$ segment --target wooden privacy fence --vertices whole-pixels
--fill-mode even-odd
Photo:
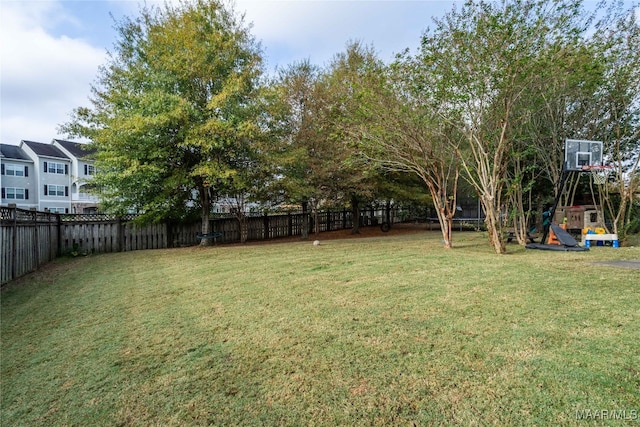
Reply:
[[[94,253],[120,252],[147,249],[156,249],[194,245],[198,243],[198,236],[201,230],[201,224],[171,224],[163,223],[141,226],[134,223],[135,215],[119,216],[103,214],[58,214],[8,207],[0,207],[0,283],[4,284],[27,273],[35,270],[41,265],[54,259],[58,256],[69,254],[76,255]],[[302,235],[305,224],[310,234],[315,230],[314,215],[307,213],[292,213],[277,215],[248,215],[244,217],[246,241],[264,240]],[[231,243],[240,242],[242,229],[238,218],[229,216],[211,219],[211,230],[222,235],[216,239],[216,243]],[[353,223],[352,211],[337,211],[317,213],[319,232],[351,228]],[[363,209],[359,221],[362,226],[376,225],[384,218],[382,210]],[[399,215],[394,211],[391,222],[396,222]]]
[[[246,224],[247,241],[265,240],[286,237],[301,236],[306,223],[309,234],[315,231],[314,215],[309,213],[286,213],[288,214],[264,215],[248,215],[243,218]],[[353,216],[351,211],[327,211],[318,213],[318,230],[322,232],[352,228],[353,224]],[[223,235],[215,240],[221,243],[233,243],[241,241],[241,233],[240,220],[234,216],[211,219],[211,231],[222,233]],[[363,210],[359,221],[362,226],[377,225],[383,213],[379,210]]]
[[[312,213],[299,213],[274,214],[270,215],[248,214],[243,219],[246,224],[247,241],[265,240],[286,237],[301,236],[306,223],[309,235],[315,231],[315,220],[316,216]],[[349,209],[341,211],[322,211],[317,213],[318,231],[323,232],[353,228],[353,214]],[[226,217],[211,219],[211,231],[223,234],[215,240],[220,243],[235,243],[241,241],[241,233],[240,220],[235,217],[224,216]],[[360,211],[360,226],[368,226],[377,225],[382,222],[386,216],[384,209],[365,208]],[[409,213],[393,208],[390,213],[391,223],[401,222]]]
[[[4,284],[13,279],[35,270],[42,264],[53,260],[57,257],[60,238],[59,216],[55,214],[2,207],[0,211],[0,283]]]
[[[27,273],[35,270],[41,265],[65,254],[77,255],[81,254],[129,251],[145,249],[157,249],[175,246],[193,245],[197,242],[196,238],[201,224],[155,224],[140,226],[132,222],[134,215],[121,217],[110,215],[94,214],[90,215],[80,214],[66,215],[7,207],[0,207],[0,283],[4,284]]]
[[[120,217],[94,214],[92,215],[62,215],[60,225],[60,241],[59,250],[61,254],[78,252],[85,253],[93,252],[98,253],[118,252],[147,249],[156,249],[168,247],[168,229],[167,224],[154,224],[140,227],[132,222],[133,217]]]

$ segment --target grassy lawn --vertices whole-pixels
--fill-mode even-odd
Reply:
[[[586,253],[531,251],[511,244],[508,255],[496,256],[481,233],[457,233],[453,251],[442,250],[438,233],[425,231],[417,234],[360,239],[323,241],[319,247],[307,242],[130,252],[61,260],[44,270],[24,278],[1,293],[1,426],[106,425],[245,425],[382,425],[521,425],[638,425],[640,413],[640,270],[595,264],[599,261],[640,259],[640,248],[594,248]]]

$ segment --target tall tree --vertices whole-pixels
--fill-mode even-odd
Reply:
[[[365,84],[361,86],[359,99],[360,127],[355,129],[361,141],[361,148],[367,156],[388,170],[413,173],[419,178],[428,190],[438,218],[445,248],[452,248],[453,218],[456,212],[456,198],[459,173],[459,165],[456,151],[450,147],[459,144],[461,136],[456,128],[440,119],[441,99],[435,96],[433,74],[423,68],[420,62],[406,54],[398,57],[395,63],[385,69],[373,70]]]
[[[305,222],[308,207],[312,207],[312,212],[315,216],[323,202],[331,198],[335,155],[326,123],[328,93],[321,83],[322,70],[308,61],[302,61],[280,69],[277,76],[270,86],[271,93],[268,111],[273,118],[271,129],[276,136],[276,141],[269,153],[269,163],[274,178],[271,196],[274,200],[280,198],[287,202],[300,204],[303,208]],[[308,224],[304,223],[302,239],[307,238]]]
[[[251,156],[251,143],[262,131],[256,120],[258,112],[253,102],[262,71],[260,47],[241,18],[219,0],[193,0],[156,7],[143,7],[138,17],[125,19],[117,24],[119,38],[107,64],[100,68],[97,82],[92,88],[91,108],[76,108],[72,121],[63,127],[68,133],[89,138],[97,151],[97,175],[95,180],[107,209],[122,211],[133,208],[141,212],[147,221],[184,216],[189,209],[200,209],[203,235],[209,234],[211,203],[222,191],[233,192],[236,183],[246,184],[238,176]]]
[[[506,251],[502,229],[504,197],[508,159],[512,149],[513,135],[527,118],[521,105],[525,94],[532,88],[539,67],[538,58],[541,49],[566,29],[565,23],[579,13],[579,2],[559,0],[544,2],[529,0],[504,1],[497,3],[468,1],[459,11],[455,9],[436,23],[435,29],[427,31],[423,37],[419,56],[425,68],[434,74],[440,95],[447,103],[447,110],[440,116],[465,136],[466,144],[458,148],[464,177],[475,188],[484,209],[490,242],[497,254]]]
[[[541,218],[542,206],[554,200],[563,169],[564,159],[564,143],[566,138],[588,139],[594,135],[597,113],[590,107],[594,91],[602,80],[602,65],[593,59],[593,51],[585,46],[583,35],[591,16],[586,14],[576,13],[564,23],[565,31],[556,34],[540,47],[536,55],[536,70],[528,90],[523,93],[513,116],[520,118],[511,128],[510,133],[512,142],[506,176],[506,193],[509,209],[509,218],[513,223],[518,243],[525,244],[527,240],[526,234],[534,214]],[[561,200],[563,206],[575,191],[568,191]],[[570,179],[568,188],[575,189],[580,180]]]
[[[359,233],[360,206],[362,202],[371,200],[380,188],[380,171],[377,164],[371,162],[361,153],[360,146],[362,140],[359,133],[352,130],[368,123],[361,121],[358,112],[364,99],[362,89],[367,87],[371,77],[382,74],[384,67],[382,62],[378,59],[373,47],[355,41],[347,43],[346,50],[334,56],[325,75],[323,82],[329,95],[328,115],[326,128],[330,129],[330,134],[334,155],[332,167],[336,175],[333,187],[337,198],[351,204],[353,223],[352,233]]]
[[[345,123],[349,123],[358,102],[354,90],[368,67],[372,66],[378,62],[372,50],[357,43],[349,43],[345,52],[337,54],[325,69],[315,66],[306,61],[293,64],[279,71],[278,77],[272,86],[277,101],[269,110],[274,114],[280,114],[280,120],[274,120],[282,130],[280,142],[271,155],[274,174],[278,176],[275,187],[281,189],[287,199],[310,207],[315,216],[322,206],[351,204],[353,212],[353,232],[357,233],[359,226],[359,206],[362,201],[370,199],[376,191],[377,177],[375,168],[360,155],[357,144],[344,129]]]

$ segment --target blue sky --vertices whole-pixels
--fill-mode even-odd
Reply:
[[[106,64],[106,51],[112,47],[117,35],[113,27],[114,19],[137,15],[140,2],[135,0],[0,0],[0,143],[17,144],[23,139],[47,142],[63,136],[57,132],[58,125],[68,120],[70,112],[78,106],[89,106],[90,85],[95,79],[99,65]],[[374,46],[381,59],[388,60],[406,48],[417,49],[422,32],[433,23],[432,17],[445,15],[453,6],[456,0],[389,0],[383,1],[361,0],[344,1],[336,0],[236,0],[236,12],[244,12],[246,21],[253,23],[252,32],[263,45],[268,70],[305,59],[319,65],[325,64],[337,53],[343,51],[348,41],[358,40]],[[148,5],[158,0],[147,0]]]

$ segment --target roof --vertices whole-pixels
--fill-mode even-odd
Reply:
[[[27,160],[32,161],[24,152],[19,146],[4,144],[0,144],[0,157],[9,159],[22,160]]]
[[[81,158],[86,157],[92,154],[96,151],[94,147],[90,146],[89,144],[85,144],[66,140],[54,139],[53,141],[57,143],[65,149],[70,153],[77,158]]]
[[[31,141],[22,140],[22,142],[30,148],[36,155],[40,156],[44,156],[65,159],[70,160],[60,149],[56,147],[52,144],[47,144]]]

